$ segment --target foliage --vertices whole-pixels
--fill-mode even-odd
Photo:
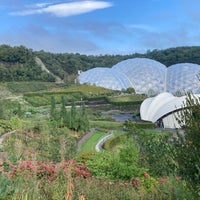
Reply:
[[[15,164],[6,162],[1,160],[0,163],[1,174],[0,179],[0,199],[27,199],[32,200],[36,199],[47,200],[51,199],[54,200],[63,200],[68,198],[75,199],[86,199],[90,200],[97,199],[95,200],[106,199],[123,199],[130,200],[135,199],[137,200],[142,199],[146,200],[151,199],[159,200],[160,199],[178,199],[176,200],[189,199],[194,200],[188,191],[180,177],[173,178],[163,177],[156,179],[152,177],[145,171],[140,177],[134,178],[128,181],[116,181],[105,179],[92,177],[86,165],[80,164],[74,160],[58,163],[30,161],[20,161]],[[10,167],[4,168],[5,165],[9,165]]]
[[[100,120],[102,121],[90,121],[90,127],[94,127],[98,129],[105,130],[116,130],[121,129],[123,128],[123,124],[122,122],[118,122],[104,121]]]
[[[123,142],[123,146],[119,151],[118,153],[108,152],[104,151],[99,153],[97,153],[89,160],[85,162],[87,163],[89,170],[90,168],[91,173],[97,176],[104,176],[113,179],[130,180],[131,178],[141,176],[142,172],[144,169],[143,168],[139,166],[139,150],[134,144],[133,140],[127,140],[127,138],[125,138]]]
[[[0,46],[0,81],[27,81],[32,80],[39,81],[51,82],[55,81],[55,76],[60,77],[66,83],[73,83],[77,75],[78,71],[85,71],[92,68],[97,67],[111,67],[121,61],[132,58],[148,58],[153,59],[162,63],[168,66],[178,63],[193,63],[200,64],[199,54],[200,46],[185,47],[181,47],[171,48],[163,50],[158,50],[156,49],[152,51],[148,50],[145,54],[136,53],[128,55],[98,55],[100,56],[74,54],[70,53],[62,53],[56,54],[42,51],[34,51],[23,46],[12,47],[4,44]],[[41,67],[35,62],[35,56],[41,59],[45,66],[51,73],[47,73],[46,71],[42,71]]]
[[[35,81],[31,81],[27,82],[10,82],[6,83],[8,90],[14,93],[24,93],[37,92],[43,90],[58,89],[60,89],[65,86],[64,85],[52,83],[50,82],[44,82]]]
[[[182,176],[186,179],[188,183],[188,187],[192,188],[193,191],[199,198],[200,194],[200,156],[199,158],[200,150],[199,135],[200,125],[200,98],[196,97],[192,94],[187,94],[187,98],[185,104],[186,109],[183,109],[177,116],[178,121],[183,131],[183,132],[178,131],[177,137],[173,138],[176,145],[176,152],[175,156],[178,163],[178,168],[181,176]]]
[[[51,99],[52,97],[55,98],[56,104],[60,104],[61,102],[62,96],[64,96],[65,100],[70,102],[70,103],[74,101],[79,101],[81,98],[82,94],[78,92],[38,92],[34,93],[25,93],[24,95],[24,99],[32,105],[36,107],[40,106],[44,106],[52,104],[51,103]]]
[[[141,152],[141,156],[143,164],[147,164],[146,165],[153,175],[157,176],[168,176],[171,174],[176,174],[177,165],[174,159],[173,153],[174,149],[173,145],[169,143],[169,136],[164,135],[148,134],[137,134],[136,139],[137,137],[137,142],[140,146]]]
[[[109,138],[106,142],[105,140],[104,146],[103,146],[106,151],[114,151],[115,150],[117,145],[120,145],[121,141],[122,134]]]
[[[127,123],[126,121],[125,125],[127,131],[131,138],[132,136],[136,142],[136,143],[140,149],[140,158],[141,163],[147,167],[151,172],[153,175],[158,176],[167,176],[171,174],[175,174],[176,172],[176,163],[174,159],[173,152],[174,154],[174,148],[173,144],[170,143],[170,138],[172,134],[169,132],[157,132],[152,130],[151,132],[147,130],[143,129],[139,129],[135,126],[133,126],[133,123]]]
[[[46,72],[42,71],[41,67],[37,65],[34,59],[33,51],[30,49],[28,49],[23,46],[15,47],[11,47],[7,45],[1,45],[0,48],[0,80],[3,81],[28,81],[33,80],[50,81],[54,81],[54,77]]]
[[[22,176],[26,178],[28,178],[32,175],[36,176],[37,179],[41,179],[44,178],[48,180],[48,181],[52,181],[56,179],[59,174],[62,173],[66,176],[69,172],[73,177],[77,177],[90,178],[91,174],[86,166],[82,164],[78,163],[74,160],[67,160],[69,161],[57,163],[55,164],[51,162],[47,162],[29,161],[19,161],[15,166],[14,164],[8,173],[2,170],[2,174],[7,174],[11,179],[17,177]]]
[[[95,151],[95,147],[99,140],[108,134],[106,133],[108,132],[98,131],[100,130],[96,130],[94,131],[93,131],[92,135],[85,141],[81,147],[81,150],[84,151],[88,151],[90,150]]]
[[[152,129],[156,128],[156,125],[154,123],[148,122],[143,123],[142,121],[142,123],[138,122],[131,122],[130,120],[126,120],[124,123],[124,128],[125,130],[136,129]]]
[[[131,87],[130,87],[126,89],[126,93],[130,94],[134,93],[135,95],[135,89]]]
[[[48,126],[44,126],[40,127],[36,126],[31,129],[27,130],[17,131],[15,134],[7,136],[3,142],[2,151],[6,152],[11,161],[15,161],[20,159],[27,160],[32,159],[36,159],[39,161],[50,161],[59,162],[65,160],[71,159],[75,157],[77,150],[77,146],[75,138],[69,135],[67,127],[61,129],[56,125],[52,124]]]
[[[19,104],[17,100],[7,99],[5,100],[0,100],[0,119],[2,119],[6,120],[13,116],[14,115],[15,115],[16,110],[19,110],[17,109]]]
[[[122,95],[114,97],[108,97],[107,100],[110,104],[121,106],[119,105],[129,105],[140,104],[146,97],[146,96],[139,94],[131,94],[127,95]]]

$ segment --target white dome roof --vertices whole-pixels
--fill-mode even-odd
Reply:
[[[79,82],[82,84],[86,83],[94,85],[103,87],[114,90],[121,90],[126,89],[130,87],[133,87],[129,81],[121,74],[117,71],[113,70],[109,68],[94,68],[92,69],[87,71],[80,74],[78,78]]]
[[[152,90],[152,92],[156,93],[156,94],[164,91],[164,78],[165,74],[166,66],[158,62],[151,59],[143,58],[133,58],[135,59],[130,59],[120,62],[112,67],[115,69],[119,71],[123,74],[133,83],[136,93],[144,93],[148,94],[149,91]]]
[[[174,94],[179,93],[184,93],[188,91],[195,93],[200,93],[200,82],[198,79],[197,75],[200,74],[200,65],[189,63],[183,63],[172,65],[166,69],[166,66],[154,60],[145,58],[134,58],[122,61],[118,63],[111,68],[94,68],[82,73],[78,76],[78,79],[81,84],[87,83],[88,84],[96,84],[94,85],[114,90],[125,90],[130,87],[134,88],[137,93],[143,93],[149,96],[155,95],[165,91],[170,92]]]
[[[151,98],[146,98],[148,99],[144,100],[140,107],[140,111],[141,119],[144,120],[148,121],[155,122],[161,118],[168,115],[169,114],[185,107],[186,100],[186,96],[178,97],[176,97],[169,93],[165,92],[160,94],[155,97]],[[195,95],[195,97],[200,97],[200,95]]]
[[[182,93],[187,91],[191,91],[194,93],[200,93],[200,81],[199,81],[197,76],[200,72],[200,65],[196,64],[188,63],[178,63],[180,64],[171,65],[167,70],[167,91],[168,91],[175,94],[175,93],[180,92]]]

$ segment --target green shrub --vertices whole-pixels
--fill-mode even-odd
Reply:
[[[116,147],[121,141],[121,139],[122,135],[117,135],[119,136],[115,136],[110,138],[105,142],[103,148],[104,146],[104,149],[108,151],[112,151],[114,147]]]
[[[143,123],[136,122],[135,124],[134,122],[134,126],[139,129],[152,129],[156,128],[156,125],[155,124],[150,122],[148,124],[147,122]]]

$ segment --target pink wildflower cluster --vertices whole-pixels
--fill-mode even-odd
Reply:
[[[19,160],[18,165],[13,166],[11,170],[8,172],[8,176],[12,178],[12,177],[21,176],[28,178],[34,175],[39,178],[46,178],[50,181],[54,180],[57,177],[62,173],[63,175],[67,175],[69,174],[69,172],[72,177],[77,177],[90,178],[91,174],[88,169],[86,165],[81,165],[83,164],[78,163],[74,160],[69,160],[69,161],[53,164],[55,163],[49,162],[27,161],[20,161]]]
[[[69,160],[69,161],[58,163],[56,166],[56,168],[62,171],[67,175],[70,171],[73,177],[77,177],[90,178],[91,176],[91,174],[86,165],[80,164],[81,163],[76,163],[76,161],[74,160]]]
[[[150,178],[150,175],[146,172],[143,173],[143,174],[145,178]]]
[[[133,178],[131,181],[132,186],[135,188],[139,188],[141,185],[141,180],[138,178]]]

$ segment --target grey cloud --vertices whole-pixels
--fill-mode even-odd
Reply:
[[[12,46],[23,45],[29,48],[31,48],[35,50],[40,50],[42,49],[46,51],[58,53],[59,52],[70,52],[75,53],[92,54],[93,52],[97,52],[99,51],[98,46],[89,40],[79,37],[75,37],[71,35],[61,34],[54,34],[47,31],[46,29],[32,25],[31,25],[25,29],[17,31],[14,33],[8,33],[0,34],[0,43],[8,44]]]
[[[161,32],[157,32],[145,33],[141,34],[139,39],[138,41],[141,45],[142,46],[147,48],[145,49],[163,49],[171,47],[181,46],[185,46],[188,45],[188,46],[196,44],[200,44],[200,40],[197,40],[194,35],[192,35],[190,31],[189,31],[183,27],[179,27],[179,28],[172,30],[166,30]],[[198,35],[199,33],[195,34]]]

